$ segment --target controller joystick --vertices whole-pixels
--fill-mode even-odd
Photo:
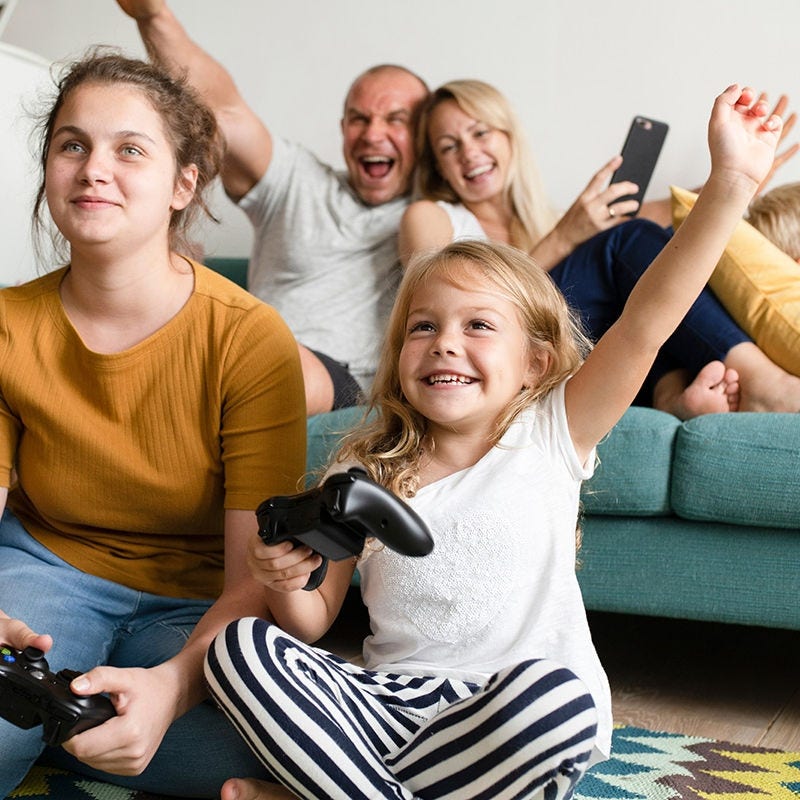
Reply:
[[[297,546],[306,545],[323,557],[322,565],[312,572],[304,589],[313,591],[323,582],[330,559],[336,561],[361,554],[367,537],[375,537],[392,549],[404,555],[417,557],[427,555],[434,547],[433,539],[424,521],[405,503],[390,491],[369,478],[361,468],[352,468],[348,471],[331,474],[319,487],[296,495],[271,497],[260,504],[256,512],[261,539],[268,545],[290,540]]]
[[[57,673],[52,673],[43,652],[37,648],[29,647],[22,651],[0,643],[0,717],[23,729],[30,729],[39,724],[43,725],[43,741],[50,745],[59,745],[72,736],[104,722],[116,713],[111,701],[103,695],[80,696],[73,693],[69,687],[70,682],[81,673],[70,670],[62,670]]]

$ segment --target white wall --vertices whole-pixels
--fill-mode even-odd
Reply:
[[[35,261],[31,247],[30,220],[35,190],[38,183],[38,170],[31,143],[29,118],[24,104],[36,96],[37,89],[48,77],[48,64],[46,60],[19,48],[0,42],[0,165],[0,241],[2,245],[2,258],[0,262],[0,287],[36,277]]]
[[[671,129],[648,197],[664,195],[670,182],[693,188],[706,174],[705,125],[713,97],[732,81],[746,82],[775,94],[786,91],[800,105],[800,75],[795,54],[800,20],[800,4],[781,0],[604,0],[332,0],[223,0],[172,0],[172,6],[193,37],[229,68],[246,97],[275,133],[298,139],[335,164],[341,165],[338,123],[342,100],[351,79],[365,67],[378,62],[399,62],[414,68],[434,86],[456,77],[478,77],[495,84],[512,99],[531,138],[548,191],[559,207],[567,206],[601,164],[619,150],[631,118],[640,113],[669,122]],[[76,55],[91,42],[118,45],[137,55],[144,54],[134,25],[111,0],[19,0],[1,39],[53,59]],[[245,217],[220,195],[216,204],[225,224],[206,235],[209,250],[218,254],[245,255],[251,239]],[[800,180],[800,156],[780,174],[780,181]]]

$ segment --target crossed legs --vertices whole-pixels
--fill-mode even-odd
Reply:
[[[207,656],[206,675],[211,691],[256,755],[292,794],[279,794],[277,788],[248,781],[235,784],[243,797],[362,798],[443,798],[465,800],[480,796],[498,798],[568,798],[589,764],[596,733],[596,710],[584,686],[570,671],[545,660],[523,662],[497,674],[483,686],[437,677],[420,677],[371,672],[301,643],[265,621],[251,618],[232,623],[215,641]]]

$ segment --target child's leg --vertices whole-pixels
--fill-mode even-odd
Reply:
[[[385,756],[397,752],[427,719],[435,715],[443,702],[449,704],[472,694],[476,687],[461,686],[452,688],[447,680],[388,675],[370,672],[297,641],[272,624],[250,618],[231,624],[214,642],[207,657],[206,676],[212,692],[248,744],[279,781],[301,797],[346,800],[413,797],[412,793],[401,785],[384,763]]]
[[[231,625],[212,644],[205,669],[211,689],[242,736],[280,781],[301,797],[352,800],[363,798],[493,798],[568,797],[586,768],[596,733],[596,713],[591,697],[571,672],[546,661],[529,662],[498,674],[485,688],[439,678],[416,678],[369,672],[299,642],[263,620],[247,619]]]
[[[593,700],[582,683],[570,671],[547,660],[537,660],[523,663],[499,672],[475,695],[455,703],[421,727],[412,740],[386,762],[400,782],[420,798],[458,800],[485,798],[504,800],[540,797],[549,800],[569,797],[588,766],[597,731],[597,715]]]

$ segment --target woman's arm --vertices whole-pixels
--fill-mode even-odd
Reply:
[[[111,695],[118,715],[101,726],[69,739],[63,746],[77,758],[95,768],[115,774],[132,775],[141,773],[152,758],[173,721],[208,696],[203,674],[203,663],[210,641],[227,623],[245,616],[268,616],[267,602],[262,588],[251,575],[247,565],[247,548],[249,539],[257,534],[257,521],[253,510],[227,510],[225,514],[225,576],[222,594],[200,620],[182,650],[172,658],[156,667],[121,669],[105,666],[96,667],[73,681],[72,689],[81,694],[106,692]],[[109,750],[109,742],[115,746]]]
[[[709,142],[712,164],[711,173],[690,215],[637,283],[619,319],[600,340],[581,368],[567,385],[566,402],[571,435],[579,454],[585,457],[622,415],[638,391],[659,349],[680,322],[708,280],[733,230],[772,163],[781,128],[780,118],[769,114],[766,102],[755,101],[754,90],[733,85],[716,99],[709,124]]]
[[[636,200],[620,201],[610,211],[610,206],[621,197],[634,193],[637,189],[636,184],[626,181],[607,185],[613,173],[621,163],[621,156],[615,156],[594,175],[583,191],[551,231],[531,249],[530,254],[543,269],[549,271],[569,255],[581,244],[596,234],[627,221],[626,215],[639,209]]]
[[[399,258],[403,267],[407,266],[412,256],[416,253],[437,250],[451,242],[454,234],[453,228],[447,213],[434,202],[429,200],[421,200],[413,203],[407,208],[401,220],[398,237]]]

